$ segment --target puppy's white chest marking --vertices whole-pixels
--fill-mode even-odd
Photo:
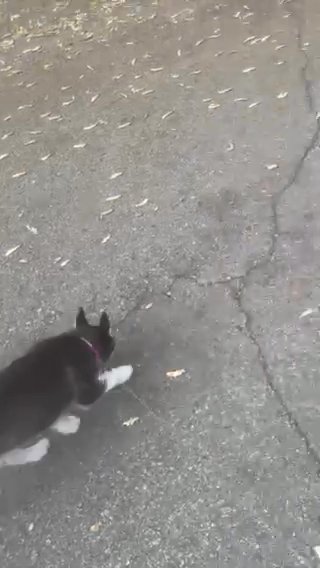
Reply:
[[[99,376],[99,381],[102,381],[105,385],[105,392],[107,392],[119,385],[123,384],[129,380],[133,372],[133,367],[130,365],[125,365],[113,369],[108,371],[106,371]]]

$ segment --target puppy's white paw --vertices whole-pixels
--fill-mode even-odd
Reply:
[[[0,457],[0,467],[5,466],[23,465],[25,464],[38,462],[47,454],[50,444],[49,440],[47,438],[43,438],[33,445],[26,448],[17,448],[8,452]]]
[[[61,416],[51,427],[52,429],[61,434],[66,435],[73,434],[77,432],[79,428],[80,424],[80,418],[76,416],[70,415],[66,415],[68,416]]]
[[[106,391],[108,391],[120,385],[121,385],[129,380],[133,372],[133,367],[130,365],[127,365],[118,367],[106,372],[103,376],[106,381]]]
[[[133,367],[130,365],[125,365],[114,369],[113,370],[116,374],[117,379],[119,385],[124,383],[128,381],[131,377],[133,372]]]
[[[31,447],[26,449],[26,463],[34,463],[40,461],[47,453],[49,449],[50,443],[48,439],[46,438],[41,439],[41,440]]]

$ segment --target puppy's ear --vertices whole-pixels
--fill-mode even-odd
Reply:
[[[110,322],[108,316],[106,312],[102,312],[100,320],[100,325],[99,323],[100,328],[104,330],[105,331],[109,331],[110,329]]]
[[[88,323],[85,314],[84,309],[81,307],[78,312],[76,319],[76,326],[77,328],[82,327],[88,325]]]

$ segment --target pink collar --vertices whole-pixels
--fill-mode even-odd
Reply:
[[[92,343],[91,343],[86,339],[84,337],[80,337],[80,338],[90,349],[94,354],[96,358],[97,362],[100,362],[100,357],[99,353],[95,347],[94,347]]]

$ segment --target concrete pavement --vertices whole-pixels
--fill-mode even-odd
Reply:
[[[318,496],[320,463],[318,350],[319,309],[319,137],[320,7],[316,0],[228,2],[188,1],[49,2],[12,0],[0,3],[0,184],[1,361],[3,365],[37,338],[71,326],[77,305],[85,304],[93,318],[103,307],[109,309],[120,339],[114,361],[135,365],[133,382],[100,401],[89,415],[84,416],[79,434],[69,438],[53,437],[49,457],[36,466],[0,471],[0,555],[2,568],[201,567],[241,568],[319,566],[314,547],[320,545]],[[169,379],[167,371],[184,368],[182,375]]]

